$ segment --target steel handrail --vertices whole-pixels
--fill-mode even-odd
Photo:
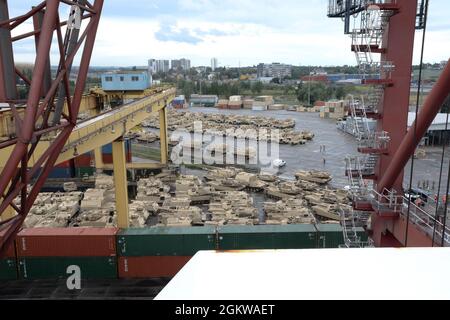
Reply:
[[[403,217],[408,215],[408,204],[409,206],[410,221],[425,230],[431,232],[431,237],[433,232],[434,232],[442,238],[442,232],[444,235],[444,241],[450,246],[450,230],[449,226],[446,226],[445,230],[442,230],[445,225],[438,220],[437,221],[436,217],[430,214],[422,208],[418,206],[407,198],[403,197],[404,202],[400,213]],[[415,221],[410,218],[415,218]],[[419,221],[421,224],[416,223]],[[440,231],[438,227],[440,227]]]

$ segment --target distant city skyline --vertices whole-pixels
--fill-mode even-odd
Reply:
[[[191,66],[211,66],[211,57],[218,57],[221,66],[255,66],[259,64],[276,62],[294,65],[316,65],[331,66],[356,64],[355,58],[350,50],[351,38],[343,34],[343,22],[339,19],[328,19],[327,14],[328,0],[312,0],[308,1],[286,0],[282,2],[273,0],[140,0],[129,1],[125,7],[122,0],[109,0],[105,2],[91,65],[102,66],[147,65],[148,59],[157,57],[168,60],[191,59]],[[430,4],[430,11],[425,56],[425,61],[438,62],[449,59],[450,45],[450,21],[447,16],[450,11],[450,2],[445,0],[432,0]],[[34,62],[34,39],[30,38],[15,43],[16,61],[24,63]],[[21,0],[9,2],[11,15],[21,15],[39,0]],[[421,34],[417,31],[414,64],[419,63]],[[32,30],[32,21],[29,21],[13,32],[13,36],[19,32],[27,32]],[[58,53],[55,45],[52,52],[52,60],[56,60]],[[66,10],[61,10],[60,14],[63,20],[67,15]]]

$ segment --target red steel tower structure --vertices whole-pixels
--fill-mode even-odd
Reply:
[[[11,108],[16,124],[16,134],[8,140],[0,143],[0,149],[13,146],[13,150],[7,163],[0,173],[0,229],[6,230],[6,235],[0,242],[0,257],[21,227],[35,200],[77,122],[77,118],[87,76],[103,5],[103,0],[47,0],[40,3],[24,14],[16,17],[10,17],[7,0],[0,0],[0,103]],[[15,66],[14,51],[14,42],[34,37],[36,45],[36,55],[31,79],[27,77]],[[78,54],[80,63],[74,88],[71,92],[69,79],[74,61]],[[21,100],[18,95],[16,84],[19,77],[27,84],[28,96],[26,100]],[[41,140],[52,141],[51,145],[38,159],[32,156]],[[28,21],[32,21],[33,30],[23,34],[12,35],[13,31]],[[50,60],[52,47],[57,48],[59,62]],[[67,20],[61,20],[60,14],[70,12]],[[20,205],[13,201],[20,196]],[[18,109],[24,109],[23,113],[19,113]],[[51,66],[57,66],[56,70]]]
[[[408,132],[408,117],[410,101],[415,30],[426,28],[428,0],[329,0],[328,16],[334,18],[339,17],[345,19],[345,32],[352,35],[352,43],[351,50],[354,52],[363,77],[362,84],[373,88],[368,97],[358,100],[350,97],[350,108],[354,125],[354,132],[359,142],[358,151],[364,156],[348,158],[346,172],[350,181],[355,210],[343,214],[343,222],[348,224],[347,220],[355,221],[366,212],[371,212],[371,226],[372,238],[376,246],[385,247],[450,245],[450,231],[445,224],[438,220],[433,211],[427,211],[417,206],[404,196],[403,184],[404,176],[403,171],[408,161],[414,154],[416,148],[450,92],[449,65],[444,71],[418,116],[418,120]],[[367,119],[377,119],[377,130],[369,128]],[[355,18],[355,28],[351,29],[351,16]],[[369,180],[373,181],[373,186],[367,187]],[[377,78],[369,77],[369,75],[378,74]]]

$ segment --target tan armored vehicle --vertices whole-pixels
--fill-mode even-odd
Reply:
[[[267,184],[260,180],[256,174],[246,173],[247,172],[242,172],[237,174],[235,178],[239,183],[243,184],[246,188],[250,190],[250,191],[259,192],[263,191],[265,186]]]
[[[235,178],[237,174],[243,171],[243,170],[237,168],[231,167],[226,168],[210,169],[205,177],[206,180],[215,181],[223,179],[234,178]]]
[[[152,143],[158,140],[159,140],[159,136],[155,133],[151,132],[143,132],[138,135],[136,139],[138,142],[145,143]]]
[[[310,182],[303,180],[297,180],[296,183],[297,186],[304,191],[306,191],[313,192],[318,190],[322,187],[319,186],[319,184]]]
[[[322,204],[313,206],[312,205],[312,209],[315,215],[319,216],[322,219],[327,220],[331,220],[340,221],[340,217],[337,206],[329,204]]]
[[[293,195],[290,195],[281,191],[278,186],[274,185],[269,185],[269,186],[265,188],[265,193],[267,197],[272,199],[279,200],[285,199],[293,197]]]
[[[262,173],[258,175],[258,177],[261,181],[266,182],[273,183],[278,181],[278,177],[274,175],[270,174]]]
[[[229,179],[224,179],[216,181],[207,181],[208,185],[212,187],[215,191],[240,191],[245,189],[245,186],[234,179],[228,178]]]
[[[105,227],[114,225],[114,220],[110,211],[108,210],[90,210],[82,213],[74,220],[73,225],[75,227]]]
[[[320,184],[323,185],[329,183],[332,179],[331,175],[327,172],[319,171],[299,171],[299,172],[295,174],[296,179]]]
[[[295,196],[300,194],[302,191],[302,189],[298,187],[295,183],[296,182],[283,182],[279,184],[278,187],[280,191],[281,192],[286,194]]]

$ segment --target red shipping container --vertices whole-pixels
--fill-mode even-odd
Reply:
[[[12,258],[16,257],[15,248],[15,246],[14,241],[8,248],[7,250],[4,258]],[[2,230],[4,231],[0,231],[0,239],[4,239],[2,238],[5,236],[6,230]]]
[[[172,278],[187,264],[192,257],[174,256],[170,256],[166,257],[162,256],[154,256],[150,257],[120,257],[118,262],[119,266],[119,278],[126,279],[158,278]]]
[[[90,167],[94,164],[94,160],[90,153],[88,153],[77,157],[74,159],[76,168],[77,167]]]
[[[26,229],[19,233],[16,242],[18,257],[103,257],[116,256],[116,240],[117,228],[35,228],[33,229]]]
[[[323,107],[326,106],[326,102],[324,101],[316,101],[314,105],[315,106],[319,107]]]
[[[112,154],[104,154],[102,155],[103,161],[103,163],[106,164],[112,164],[113,162],[113,158]]]
[[[70,161],[67,161],[63,162],[55,166],[57,168],[70,168],[71,164],[70,166]]]
[[[104,165],[105,164],[112,164],[113,162],[113,155],[111,154],[103,154],[102,156]],[[131,152],[129,152],[125,154],[127,164],[132,162],[132,156]]]

